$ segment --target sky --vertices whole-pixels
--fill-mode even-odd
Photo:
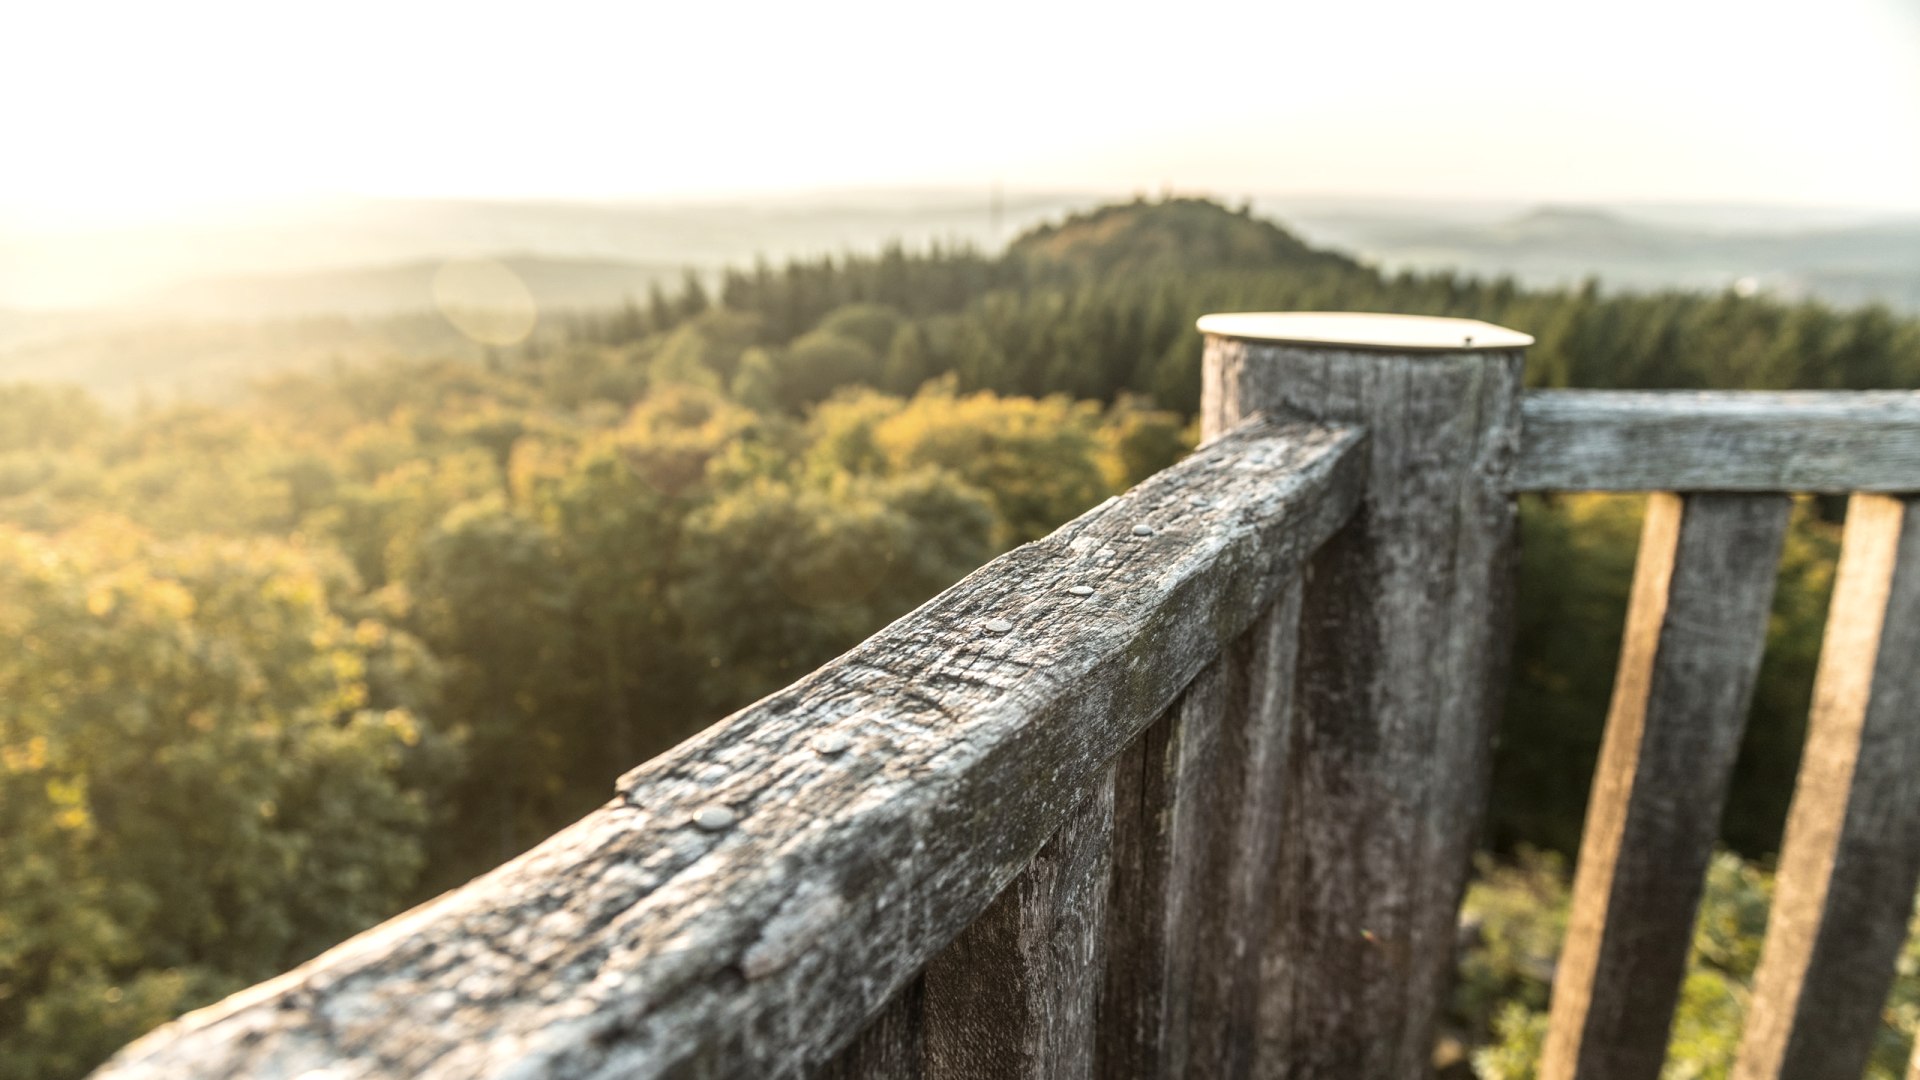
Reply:
[[[840,0],[809,3],[345,2],[299,5],[184,0],[114,4],[69,0],[8,5],[0,18],[0,214],[15,222],[96,224],[155,219],[207,209],[343,196],[539,199],[681,199],[819,190],[1004,186],[1011,190],[1205,190],[1225,195],[1302,193],[1473,199],[1748,202],[1920,211],[1920,0],[1615,0],[1601,5],[1502,0],[1405,3],[1270,0],[1050,4],[1031,0],[929,5]]]

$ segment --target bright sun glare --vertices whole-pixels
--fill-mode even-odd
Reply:
[[[185,4],[18,4],[0,44],[0,99],[9,102],[0,213],[31,226],[86,225],[334,195],[547,198],[659,197],[827,188],[1006,185],[1111,190],[1182,188],[1543,199],[1611,198],[1797,202],[1920,210],[1920,9],[1909,0],[1840,0],[1817,7],[1781,2],[1634,0],[1601,7],[1490,0],[1451,4],[1165,3],[1102,7],[1013,3],[908,8],[866,0],[814,5],[506,5],[349,3],[310,9],[206,0]]]

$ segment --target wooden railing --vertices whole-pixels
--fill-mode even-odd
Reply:
[[[106,1066],[103,1076],[894,1077],[1250,1076],[1411,1079],[1427,1074],[1433,1024],[1453,961],[1456,911],[1481,823],[1509,641],[1516,491],[1655,490],[1650,504],[1541,1076],[1652,1079],[1659,1071],[1698,896],[1753,685],[1791,491],[1855,491],[1776,900],[1736,1075],[1750,1078],[1860,1075],[1920,877],[1920,515],[1920,394],[1521,394],[1523,334],[1460,320],[1298,315],[1209,317],[1202,448],[1180,465],[991,564],[834,662],[625,776],[613,801],[522,857],[285,975],[149,1034]]]

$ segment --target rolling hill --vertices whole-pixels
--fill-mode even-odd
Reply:
[[[1390,269],[1460,269],[1479,274],[1510,274],[1531,285],[1565,285],[1593,277],[1613,288],[1728,288],[1771,292],[1789,298],[1816,297],[1842,306],[1876,302],[1920,312],[1920,219],[1891,219],[1864,224],[1760,228],[1712,228],[1655,221],[1620,210],[1584,207],[1542,207],[1494,221],[1440,223],[1397,216],[1342,215],[1303,231],[1319,239],[1333,239]]]

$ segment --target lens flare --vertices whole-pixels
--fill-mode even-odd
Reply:
[[[474,258],[449,260],[436,271],[431,288],[436,308],[460,333],[479,343],[492,346],[510,346],[525,341],[538,322],[538,306],[529,288],[513,270],[497,260]]]

